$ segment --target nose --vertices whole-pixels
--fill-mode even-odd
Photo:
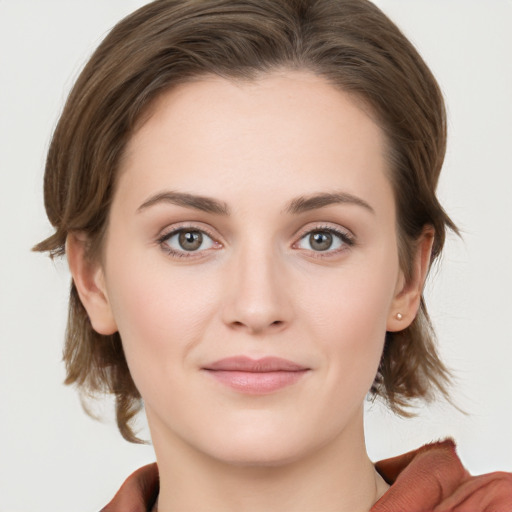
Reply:
[[[248,250],[236,256],[230,265],[229,276],[229,282],[225,289],[225,301],[223,311],[223,320],[230,328],[253,334],[268,334],[283,330],[290,323],[292,315],[292,307],[286,284],[286,272],[283,263],[278,256],[270,250],[263,250]]]

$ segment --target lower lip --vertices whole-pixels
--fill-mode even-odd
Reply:
[[[308,370],[294,371],[251,372],[237,371],[207,370],[209,374],[219,382],[240,392],[248,394],[265,394],[273,392],[289,386],[295,383],[305,376]]]

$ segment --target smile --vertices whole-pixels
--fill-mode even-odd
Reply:
[[[300,380],[310,369],[288,360],[275,357],[267,357],[256,360],[243,356],[238,356],[219,360],[202,368],[217,381],[237,391],[248,394],[268,394],[293,384]]]

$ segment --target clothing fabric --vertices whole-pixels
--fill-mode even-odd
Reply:
[[[512,512],[512,473],[498,472],[472,477],[463,466],[457,454],[454,440],[448,439],[441,442],[429,444],[408,453],[376,463],[376,469],[391,486],[385,494],[372,508],[370,512]]]
[[[498,472],[472,477],[463,466],[456,452],[455,444],[451,438],[443,441],[426,445],[416,450],[375,463],[376,471],[392,486],[374,505],[370,512],[512,512],[512,473]],[[157,467],[155,463],[140,468],[128,478],[114,498],[101,512],[151,512],[157,499],[159,485]]]

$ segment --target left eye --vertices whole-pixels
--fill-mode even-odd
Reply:
[[[199,230],[189,229],[181,229],[172,233],[161,241],[173,252],[196,252],[214,247],[214,240],[205,233]]]
[[[297,244],[299,248],[317,252],[334,251],[341,248],[344,245],[350,243],[347,236],[331,230],[327,230],[319,230],[311,231],[301,238]]]

